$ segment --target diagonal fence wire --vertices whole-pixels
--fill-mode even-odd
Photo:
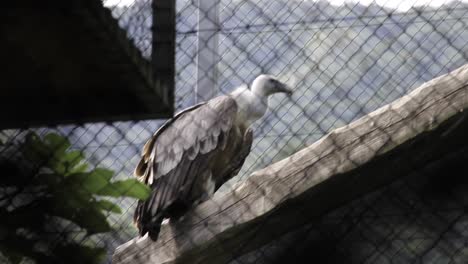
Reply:
[[[219,192],[230,192],[235,183],[246,180],[252,172],[280,160],[313,143],[335,128],[345,125],[406,94],[425,82],[468,63],[468,2],[456,1],[437,6],[414,1],[415,7],[400,10],[398,6],[387,7],[392,2],[365,5],[357,1],[337,5],[332,2],[299,0],[253,1],[219,0],[217,4],[219,18],[218,27],[198,29],[199,15],[204,16],[198,1],[177,0],[175,108],[181,110],[193,104],[193,99],[202,95],[194,95],[198,80],[197,71],[198,45],[210,48],[208,43],[198,43],[199,34],[207,33],[218,37],[215,49],[209,51],[216,55],[216,63],[205,68],[218,73],[212,82],[216,84],[218,95],[227,94],[239,85],[250,84],[257,75],[264,73],[275,75],[296,89],[291,100],[280,96],[270,99],[271,108],[262,119],[253,125],[254,137],[251,152],[238,175],[222,186]],[[447,197],[427,196],[419,185],[435,179],[415,170],[414,175],[410,175],[372,193],[353,201],[317,219],[311,219],[303,212],[302,226],[278,237],[272,237],[271,242],[246,254],[242,245],[231,248],[221,246],[224,254],[230,253],[230,263],[281,263],[299,256],[323,260],[327,263],[464,263],[468,258],[466,250],[468,219],[466,212],[466,186],[452,186]],[[91,167],[105,167],[113,170],[117,180],[130,178],[138,161],[144,144],[161,125],[163,120],[135,121],[104,123],[0,131],[0,155],[3,160],[14,162],[21,160],[19,146],[25,139],[28,132],[35,131],[41,136],[55,132],[69,139],[72,149],[83,151]],[[151,58],[152,28],[151,0],[103,1],[147,60]],[[110,257],[116,247],[137,235],[132,219],[136,203],[135,199],[115,198],[114,202],[122,208],[122,214],[106,213],[113,231],[89,238],[81,236],[75,225],[65,225],[60,232],[63,237],[71,236],[82,244],[93,243],[105,247]],[[260,228],[251,234],[252,238],[265,231]],[[12,194],[6,190],[2,190],[2,198]],[[368,146],[370,152],[380,151]],[[459,154],[466,159],[466,151]],[[443,206],[443,202],[457,206]],[[14,201],[9,206],[20,206]]]

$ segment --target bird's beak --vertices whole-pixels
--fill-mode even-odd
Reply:
[[[278,87],[278,92],[285,93],[289,98],[293,93],[293,92],[292,88],[285,84],[281,83]]]

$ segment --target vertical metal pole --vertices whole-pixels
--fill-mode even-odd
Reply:
[[[217,28],[219,30],[219,0],[198,0],[198,11],[197,58],[197,85],[195,91],[195,103],[208,100],[215,96],[218,90],[217,85],[218,40]]]
[[[176,0],[153,0],[152,3],[153,14],[152,63],[153,74],[156,91],[161,91],[161,97],[173,114],[174,108],[175,73],[175,34],[176,24],[175,20],[176,8],[175,9]]]

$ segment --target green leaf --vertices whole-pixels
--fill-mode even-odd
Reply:
[[[90,208],[79,210],[78,214],[74,216],[71,220],[88,231],[89,234],[92,234],[108,232],[112,230],[108,222],[107,223],[107,218],[102,211],[95,209],[97,208],[90,207]]]
[[[105,180],[105,179],[94,177],[88,172],[83,173],[76,173],[70,174],[65,180],[65,184],[68,186],[63,186],[73,192],[80,190],[90,195],[95,194],[99,190],[103,188],[110,183]]]
[[[90,172],[90,173],[96,177],[98,177],[108,180],[106,181],[110,181],[114,173],[112,170],[102,168],[97,168]]]
[[[97,194],[105,196],[110,196],[117,197],[122,196],[133,197],[142,200],[146,200],[149,196],[152,190],[148,186],[142,183],[135,179],[126,179],[128,180],[118,181],[114,182],[97,192]]]
[[[84,159],[84,155],[81,151],[76,150],[67,152],[61,157],[60,162],[60,168],[63,168],[63,172],[61,173],[65,173],[69,171],[82,161]]]
[[[61,217],[72,221],[77,215],[81,214],[83,210],[89,210],[92,206],[93,196],[87,192],[76,188],[73,189],[65,189],[64,192],[57,192],[53,198],[55,202],[52,213],[52,215]],[[94,205],[96,212],[101,210]]]
[[[48,160],[48,166],[56,172],[62,174],[66,172],[68,167],[66,161],[67,155],[74,157],[76,151],[68,152],[67,154],[67,149],[71,146],[69,141],[66,138],[54,133],[48,133],[44,138],[44,142],[48,147],[52,153]]]
[[[67,184],[75,186],[75,188],[80,188],[88,192],[93,194],[97,193],[102,189],[111,184],[110,181],[113,175],[113,171],[99,168],[87,173],[78,173],[70,174],[67,178]]]
[[[97,206],[102,210],[109,211],[114,213],[121,214],[122,212],[121,208],[115,204],[107,200],[101,200],[96,202]]]
[[[0,210],[0,226],[5,226],[5,230],[12,230],[6,234],[14,234],[20,228],[28,229],[28,235],[33,235],[34,241],[23,234],[17,237],[17,244],[9,236],[7,246],[3,248],[0,240],[0,251],[10,250],[9,258],[13,263],[17,263],[24,257],[40,263],[103,263],[107,252],[102,248],[97,248],[90,245],[77,245],[75,233],[62,239],[64,243],[59,243],[60,246],[47,249],[47,254],[35,250],[34,246],[36,242],[47,244],[46,240],[39,236],[52,227],[52,232],[63,232],[63,225],[79,227],[80,234],[86,236],[98,233],[108,232],[112,230],[107,218],[109,212],[121,214],[122,210],[118,205],[108,200],[99,200],[98,195],[123,196],[135,197],[141,199],[147,198],[151,192],[147,186],[135,180],[111,182],[114,172],[107,169],[97,168],[88,172],[88,164],[84,162],[85,156],[83,152],[75,150],[70,150],[70,143],[68,139],[55,133],[49,133],[42,138],[33,132],[26,136],[25,140],[21,146],[24,162],[40,165],[44,170],[32,173],[27,185],[34,186],[34,195],[37,195],[31,203],[18,207],[11,211]],[[7,172],[19,180],[20,173],[13,169],[17,166],[9,167],[3,164],[3,172]],[[13,250],[17,249],[29,248],[29,253],[23,250],[20,255],[16,256]],[[57,219],[59,224],[50,226],[50,219]],[[21,168],[21,160],[17,167]],[[67,261],[57,261],[62,259]]]
[[[26,136],[26,139],[23,145],[23,149],[26,156],[31,161],[37,164],[37,165],[46,166],[52,169],[56,172],[62,174],[66,171],[66,166],[62,160],[65,158],[72,158],[77,156],[77,153],[73,152],[68,152],[72,154],[69,154],[65,151],[70,147],[70,143],[67,138],[61,136],[55,133],[50,133],[44,136],[44,140],[41,140],[39,136],[36,133],[32,132]]]
[[[68,139],[67,138],[55,133],[48,133],[48,134],[44,136],[44,143],[52,150],[56,153],[59,154],[63,154],[71,145]]]
[[[70,169],[69,173],[67,175],[75,173],[82,173],[86,171],[88,167],[88,164],[86,163],[81,163],[83,164],[79,164],[74,167]]]

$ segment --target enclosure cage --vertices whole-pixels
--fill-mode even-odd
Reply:
[[[402,1],[332,0],[175,0],[175,18],[170,15],[171,1],[131,0],[103,0],[102,5],[108,9],[146,62],[151,62],[166,83],[174,82],[174,109],[175,113],[195,104],[229,92],[242,85],[249,84],[260,74],[271,74],[295,89],[292,98],[280,95],[271,97],[267,113],[253,125],[254,137],[250,153],[238,174],[220,188],[214,196],[234,197],[246,182],[250,184],[261,177],[255,172],[275,164],[302,168],[303,163],[285,159],[332,138],[336,129],[348,129],[347,135],[361,135],[356,124],[380,122],[369,118],[393,107],[412,104],[411,94],[417,97],[413,102],[440,101],[437,96],[449,98],[447,87],[459,85],[462,92],[453,102],[467,98],[468,71],[453,72],[468,63],[468,1],[421,0]],[[468,105],[449,104],[444,109],[435,111],[428,130],[415,129],[415,137],[443,127],[444,131],[457,131],[447,137],[432,136],[420,146],[416,143],[407,148],[402,160],[372,170],[372,178],[392,176],[378,184],[360,180],[347,182],[342,191],[325,196],[315,203],[327,204],[342,194],[344,201],[334,203],[312,218],[306,211],[311,209],[305,205],[295,205],[295,218],[267,224],[270,210],[255,218],[259,225],[233,240],[213,234],[210,247],[215,247],[211,253],[202,252],[207,259],[196,255],[197,249],[206,245],[181,234],[183,246],[191,253],[180,261],[190,263],[277,263],[302,259],[314,260],[320,263],[464,263],[468,261],[467,166],[467,140],[460,131],[466,131],[466,119],[454,120]],[[0,131],[0,153],[2,168],[8,174],[27,171],[36,177],[43,175],[44,167],[56,172],[57,162],[32,160],[26,149],[44,145],[53,159],[65,162],[90,165],[78,172],[96,172],[95,168],[102,168],[108,183],[131,179],[144,145],[165,120],[148,118],[122,121],[75,123],[50,126],[7,129]],[[108,199],[122,210],[104,206],[100,209],[110,228],[103,228],[90,235],[83,233],[83,226],[61,223],[58,231],[42,230],[41,236],[47,236],[50,248],[58,247],[63,239],[72,239],[76,244],[105,249],[106,263],[110,263],[116,248],[138,236],[132,217],[140,192],[112,185],[118,192],[107,191]],[[7,183],[0,186],[0,205],[4,215],[28,205],[28,196],[35,191],[16,190]],[[151,253],[139,248],[134,257],[114,258],[113,263],[159,263]],[[350,160],[357,167],[364,166],[360,159],[344,155],[334,168],[323,168],[341,176],[340,167]],[[278,191],[287,202],[289,193],[294,193],[292,187],[272,191],[263,203],[275,205]],[[434,84],[430,94],[423,98],[418,89],[439,76],[446,76],[442,85]],[[382,149],[405,142],[396,141],[398,130],[383,141]],[[167,51],[171,46],[170,34],[174,34],[174,59]],[[5,255],[6,246],[2,246],[4,260],[15,260],[15,254]],[[441,157],[424,147],[439,147]],[[55,157],[54,147],[69,161]],[[444,124],[448,118],[456,124],[447,129]],[[366,145],[358,145],[354,148],[367,153]],[[272,229],[274,225],[283,227],[277,233]],[[342,145],[338,142],[335,152],[340,153]],[[417,165],[413,158],[422,160],[424,165]],[[236,218],[232,217],[230,225],[236,227]],[[64,164],[63,174],[71,173]],[[261,242],[248,244],[261,236]],[[155,14],[161,18],[156,26]],[[396,110],[396,114],[412,116]],[[405,123],[405,127],[412,127],[412,123]],[[203,232],[210,232],[209,224]],[[344,194],[355,189],[352,195]],[[226,210],[220,203],[219,210]],[[162,48],[154,47],[159,42]]]

